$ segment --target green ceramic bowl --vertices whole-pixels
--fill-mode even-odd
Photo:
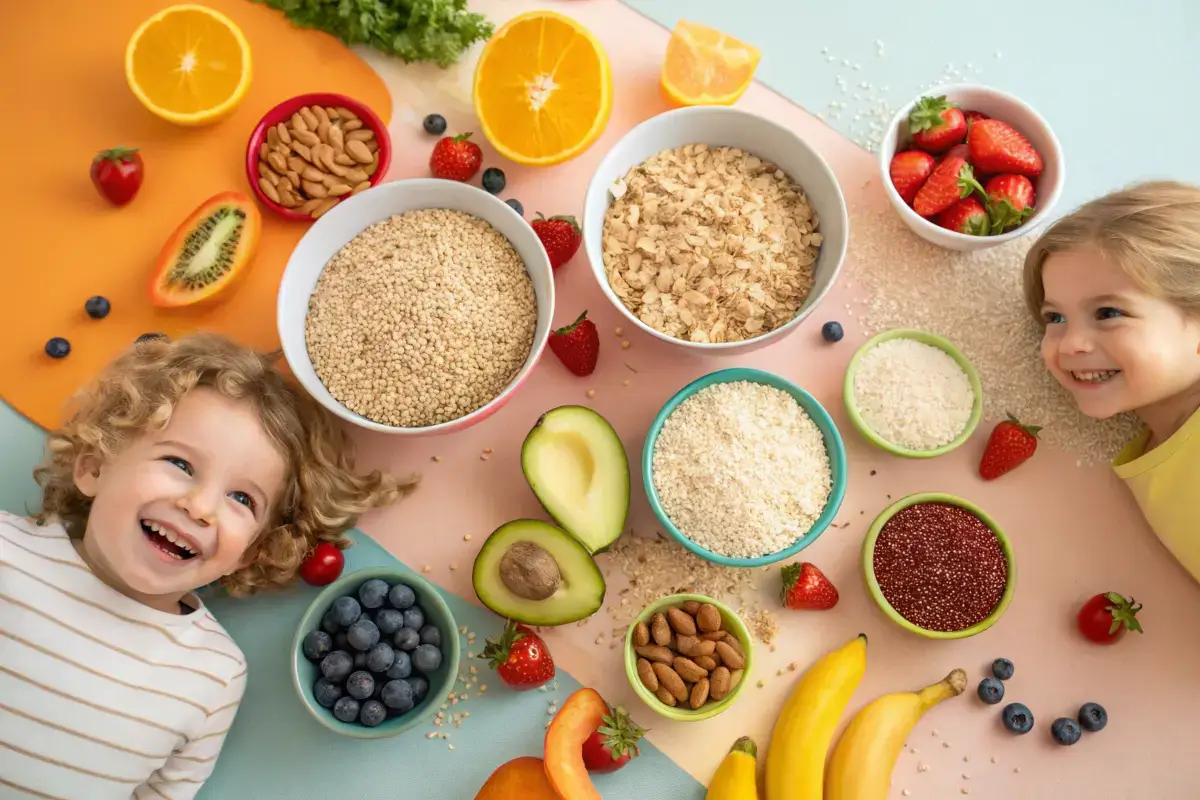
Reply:
[[[318,722],[337,734],[360,739],[380,739],[395,736],[427,721],[438,705],[442,703],[457,679],[460,657],[460,642],[456,623],[448,606],[431,583],[412,572],[400,567],[379,566],[360,569],[343,575],[320,592],[308,607],[300,621],[293,643],[292,666],[293,683],[301,701]],[[319,628],[322,617],[336,598],[345,595],[357,595],[359,587],[368,579],[379,578],[391,584],[402,582],[412,588],[428,624],[436,625],[441,632],[443,661],[433,675],[427,676],[430,686],[428,693],[413,709],[402,715],[388,718],[374,728],[338,721],[331,712],[314,701],[312,687],[320,675],[318,666],[303,656],[302,641],[308,633]]]
[[[843,392],[844,404],[852,424],[867,441],[885,451],[905,458],[933,458],[952,451],[968,441],[981,419],[983,408],[983,390],[977,370],[956,347],[943,337],[917,329],[894,329],[879,334],[866,341],[854,354],[845,373]],[[941,349],[960,365],[969,379],[974,396],[973,408],[966,426],[954,440],[940,447],[929,450],[914,450],[905,448],[887,441],[872,430],[862,417],[857,407],[854,394],[854,380],[858,366],[864,354],[873,347],[884,342],[900,338],[908,338]]]
[[[1016,569],[1014,553],[1010,540],[996,522],[978,506],[960,497],[943,493],[920,493],[907,496],[890,505],[876,517],[868,531],[862,550],[862,564],[868,591],[879,607],[891,620],[904,629],[930,639],[958,639],[967,638],[986,631],[999,620],[1012,600],[1016,583]],[[998,603],[989,616],[978,624],[959,631],[933,631],[922,628],[905,619],[885,598],[874,573],[873,555],[877,538],[884,525],[898,512],[908,507],[923,503],[943,503],[957,506],[975,515],[996,535],[1007,562],[1008,570],[1006,587]]]
[[[660,715],[672,720],[684,722],[695,722],[715,717],[730,707],[747,684],[753,665],[753,652],[751,635],[739,616],[725,604],[706,595],[682,593],[663,597],[646,608],[631,624],[627,633],[624,650],[625,669],[630,685],[641,700]],[[654,614],[682,604],[687,601],[712,604],[720,611],[724,629],[732,632],[741,645],[746,661],[743,678],[722,701],[707,703],[699,709],[693,710],[689,707],[673,707],[666,705],[644,686],[637,673],[637,656],[634,651],[633,632],[638,622],[648,623]]]

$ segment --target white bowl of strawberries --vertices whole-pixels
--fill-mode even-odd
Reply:
[[[908,226],[926,241],[945,248],[963,251],[984,249],[1027,235],[1049,220],[1049,214],[1058,201],[1064,181],[1064,163],[1059,141],[1042,116],[1019,98],[985,86],[962,84],[935,88],[898,111],[886,131],[878,153],[886,196]]]

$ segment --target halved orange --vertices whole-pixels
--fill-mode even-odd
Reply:
[[[225,15],[201,5],[176,5],[168,8],[147,19],[135,32],[128,43],[125,58],[126,79],[133,93],[146,108],[161,118],[180,125],[203,125],[222,119],[235,109],[247,91],[251,76],[251,59],[249,46],[241,30]]]
[[[500,154],[520,164],[542,166],[561,163],[582,153],[600,137],[610,117],[613,91],[610,64],[601,45],[590,32],[570,17],[551,11],[533,11],[512,18],[488,41],[479,59],[474,78],[474,106],[484,134]]]
[[[732,105],[746,90],[752,81],[762,54],[758,49],[712,28],[683,20],[679,20],[668,43],[660,80],[662,91],[669,101],[677,105]]]

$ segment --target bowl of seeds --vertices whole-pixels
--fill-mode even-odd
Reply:
[[[554,284],[546,251],[530,226],[506,203],[476,187],[452,181],[417,179],[385,183],[341,202],[312,225],[293,251],[280,282],[276,323],[290,369],[305,389],[335,415],[366,429],[400,436],[457,431],[481,421],[502,407],[530,374],[548,339],[554,308]]]
[[[849,223],[844,198],[834,175],[816,149],[788,129],[765,118],[733,108],[700,106],[672,110],[649,119],[625,134],[601,161],[586,192],[582,224],[585,250],[603,294],[630,323],[651,336],[695,354],[739,354],[775,342],[797,328],[827,294],[839,274],[847,248]]]

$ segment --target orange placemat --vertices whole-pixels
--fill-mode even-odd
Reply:
[[[9,3],[0,35],[0,74],[4,75],[7,123],[0,127],[0,152],[6,153],[8,184],[0,206],[6,249],[0,269],[0,342],[0,397],[42,427],[56,425],[67,398],[142,332],[177,335],[196,329],[217,330],[259,348],[276,348],[275,295],[287,258],[308,226],[280,219],[264,209],[263,236],[255,264],[226,304],[202,315],[158,311],[149,304],[146,292],[152,264],[167,237],[187,214],[214,193],[232,188],[250,195],[244,172],[245,141],[262,114],[282,99],[309,91],[338,91],[363,101],[389,121],[392,107],[388,91],[378,74],[332,36],[292,27],[280,13],[246,0],[208,0],[207,5],[225,13],[242,28],[252,48],[253,74],[251,90],[235,114],[213,127],[191,129],[172,126],[143,110],[127,87],[122,66],[129,36],[145,18],[170,4],[161,0],[129,0],[98,4],[91,0]],[[92,187],[87,171],[97,150],[121,145],[140,148],[146,164],[145,181],[135,201],[123,208],[110,207]],[[98,294],[110,299],[113,311],[105,320],[92,320],[84,314],[85,299]],[[58,362],[44,355],[44,343],[52,336],[65,336],[72,344],[71,354]]]

